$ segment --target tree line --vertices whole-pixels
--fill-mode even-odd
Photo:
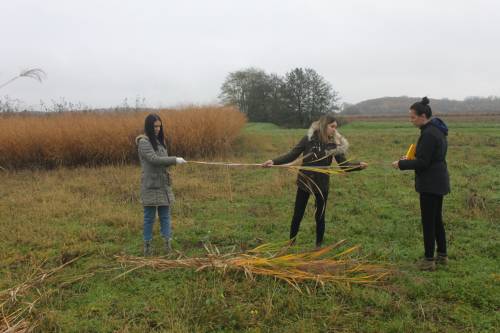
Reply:
[[[292,127],[307,127],[321,115],[339,109],[338,100],[338,93],[333,89],[332,85],[314,70],[310,68],[296,68],[281,76],[273,73],[269,74],[258,68],[249,68],[229,73],[221,87],[220,100],[227,105],[235,105],[253,122],[271,122],[281,126]]]

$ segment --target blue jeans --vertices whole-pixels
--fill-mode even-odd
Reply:
[[[144,206],[144,226],[143,231],[144,237],[144,241],[148,241],[152,240],[153,232],[153,226],[155,219],[156,215],[156,211],[158,211],[160,222],[160,227],[161,235],[165,238],[171,238],[170,219],[170,211],[169,206]]]

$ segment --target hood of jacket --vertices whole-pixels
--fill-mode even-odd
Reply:
[[[448,134],[448,128],[447,126],[442,119],[435,117],[430,120],[431,124],[438,128],[446,137]]]
[[[349,147],[349,144],[346,138],[340,134],[338,130],[336,130],[334,136],[331,141],[332,142],[336,144],[336,148],[331,150],[327,150],[327,154],[338,155],[342,154],[346,154]],[[309,140],[310,141],[311,141],[313,136],[319,129],[319,122],[315,121],[317,122],[313,122],[308,130],[307,136]]]
[[[138,145],[140,140],[143,139],[147,139],[149,142],[149,138],[144,134],[142,134],[138,135],[135,139],[135,143]]]

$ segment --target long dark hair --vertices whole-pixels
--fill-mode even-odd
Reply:
[[[152,145],[154,150],[157,151],[158,149],[158,143],[159,143],[164,147],[166,148],[163,128],[163,124],[159,115],[155,114],[149,114],[145,119],[144,131],[146,136],[148,137],[150,142]],[[160,121],[161,123],[160,131],[158,135],[159,136],[155,136],[154,128],[154,124],[156,121]]]
[[[423,115],[424,113],[427,119],[428,119],[432,117],[432,111],[429,105],[430,101],[427,97],[423,97],[421,101],[420,102],[416,102],[410,106],[410,110],[412,110],[419,116]]]

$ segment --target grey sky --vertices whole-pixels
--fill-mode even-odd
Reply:
[[[473,95],[484,96],[500,94],[500,0],[430,0],[410,1],[396,0],[304,1],[250,0],[108,1],[48,0],[44,1],[2,0],[0,4],[0,29],[2,44],[0,55],[0,84],[18,74],[22,68],[41,67],[48,73],[48,79],[41,84],[29,79],[18,80],[0,91],[0,96],[8,95],[31,104],[60,98],[93,106],[117,106],[126,97],[133,101],[137,95],[145,98],[149,106],[170,106],[179,104],[216,102],[220,87],[227,73],[252,66],[281,75],[295,67],[311,67],[327,79],[340,94],[343,101],[352,103],[371,98],[402,95],[460,99]]]

